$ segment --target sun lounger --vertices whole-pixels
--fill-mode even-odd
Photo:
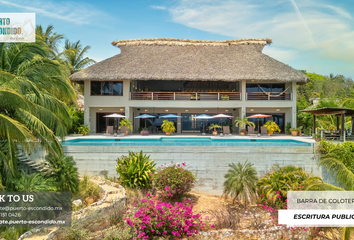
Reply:
[[[231,135],[229,126],[223,126],[223,134],[226,135]]]
[[[127,126],[121,126],[120,133],[120,135],[126,135],[126,131],[128,130]]]
[[[270,136],[268,133],[267,128],[268,127],[261,127],[261,135],[266,136]]]
[[[251,136],[257,136],[257,135],[254,130],[254,127],[248,126],[248,135]]]
[[[114,133],[113,126],[107,126],[106,133],[106,135],[113,135]]]

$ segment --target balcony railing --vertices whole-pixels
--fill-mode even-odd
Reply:
[[[292,94],[289,92],[280,93],[260,92],[247,92],[246,95],[246,99],[249,100],[292,100]]]
[[[197,100],[201,101],[206,100],[241,100],[241,96],[240,92],[199,92],[201,93],[193,92],[131,92],[130,95],[131,93],[130,99],[133,100]]]

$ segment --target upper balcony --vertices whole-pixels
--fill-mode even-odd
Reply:
[[[213,100],[241,100],[241,93],[239,92],[131,92],[130,99],[131,100],[190,100],[194,101]]]
[[[245,84],[242,90],[239,82],[215,81],[160,81],[155,80],[151,81],[131,81],[129,100],[162,100],[173,101],[177,100],[190,101],[217,101],[221,100],[238,101],[244,99],[247,101],[253,101],[292,100],[291,85],[286,86],[286,83],[270,83],[265,84],[249,83]]]

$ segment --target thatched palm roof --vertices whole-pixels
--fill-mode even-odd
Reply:
[[[205,41],[174,39],[158,39],[142,39],[115,41],[111,43],[121,49],[121,53],[112,57],[95,64],[81,71],[74,74],[70,77],[72,81],[95,80],[186,80],[192,81],[196,80],[213,81],[235,81],[244,80],[294,82],[305,83],[309,80],[308,76],[262,53],[263,47],[267,44],[271,44],[271,39],[248,39],[221,41]]]

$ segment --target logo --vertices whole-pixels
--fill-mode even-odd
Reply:
[[[0,42],[35,42],[35,13],[0,13]]]

